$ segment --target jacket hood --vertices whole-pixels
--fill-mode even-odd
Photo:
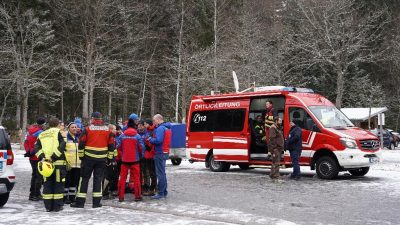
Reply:
[[[135,130],[137,129],[132,128],[128,128],[124,131],[124,135],[130,136],[134,136],[138,134],[139,133]]]
[[[29,127],[28,131],[30,135],[32,135],[37,132],[43,129],[39,126],[37,125],[31,125],[33,126]]]
[[[172,123],[166,122],[163,123],[158,126],[163,126],[169,129],[170,129],[172,125],[170,124]]]

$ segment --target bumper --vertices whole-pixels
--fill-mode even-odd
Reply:
[[[356,168],[364,167],[368,167],[372,165],[377,163],[382,162],[382,152],[383,151],[379,150],[375,152],[364,152],[359,149],[346,149],[342,151],[334,151],[334,153],[338,159],[339,165],[345,169]]]
[[[0,178],[0,194],[3,194],[9,192],[13,189],[15,182],[10,182],[8,178]]]
[[[186,148],[171,148],[170,151],[169,158],[186,158]]]

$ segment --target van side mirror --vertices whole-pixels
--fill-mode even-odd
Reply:
[[[315,123],[314,125],[312,131],[321,133],[320,129],[318,127]]]

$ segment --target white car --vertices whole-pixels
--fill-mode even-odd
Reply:
[[[4,127],[0,126],[0,207],[4,206],[8,200],[10,192],[13,188],[15,183],[15,176],[13,168],[14,156],[11,147],[9,138],[7,133]]]

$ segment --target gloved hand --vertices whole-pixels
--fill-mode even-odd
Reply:
[[[24,155],[24,157],[31,157],[32,156],[30,152],[28,150]]]

